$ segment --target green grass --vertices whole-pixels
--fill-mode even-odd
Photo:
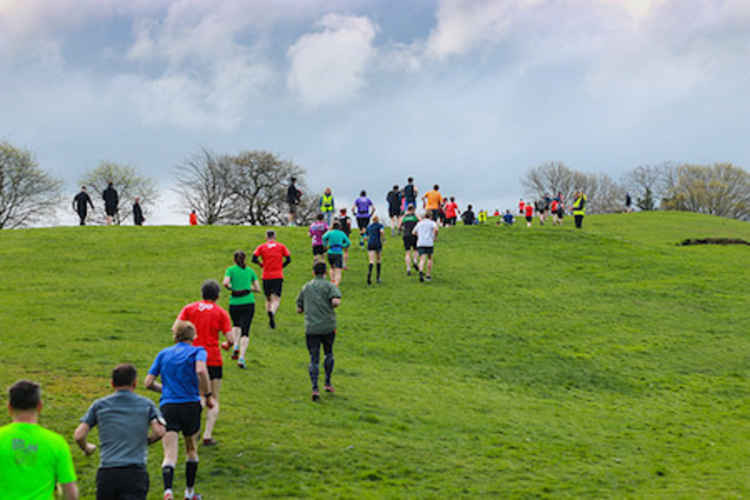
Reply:
[[[295,294],[310,275],[310,242],[303,228],[280,229],[280,238],[292,250],[277,331],[269,330],[261,309],[253,325],[248,371],[227,362],[221,412],[215,435],[221,446],[202,450],[197,486],[207,498],[464,498],[489,496],[523,498],[741,498],[750,495],[750,250],[745,246],[676,246],[685,238],[720,236],[750,239],[750,224],[681,212],[586,217],[583,231],[575,231],[568,217],[565,227],[458,227],[443,230],[437,243],[435,281],[426,285],[404,275],[401,240],[392,237],[385,243],[383,285],[367,287],[365,252],[355,249],[343,281],[334,380],[338,393],[311,404],[302,318],[294,313]],[[25,376],[43,382],[45,403],[42,423],[69,438],[91,401],[110,392],[108,374],[117,362],[135,362],[141,381],[156,353],[171,342],[169,328],[183,304],[197,299],[202,280],[221,277],[236,248],[251,250],[262,241],[262,227],[75,227],[0,232],[0,350],[0,386]],[[92,498],[98,457],[89,459],[73,448],[83,498]],[[151,498],[160,498],[162,449],[157,443],[150,451]],[[185,485],[182,466],[174,483],[179,493]]]

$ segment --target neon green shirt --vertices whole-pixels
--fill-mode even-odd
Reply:
[[[234,265],[226,270],[225,276],[230,278],[230,282],[232,289],[236,291],[245,290],[250,290],[252,286],[252,283],[258,280],[258,278],[254,270],[247,266],[243,269],[239,265]],[[229,305],[241,305],[254,303],[255,299],[252,292],[247,295],[240,297],[229,296]]]
[[[45,500],[54,499],[55,483],[65,484],[77,481],[69,446],[63,437],[36,424],[22,423],[11,423],[0,428],[0,491],[3,498],[11,498],[15,500]]]

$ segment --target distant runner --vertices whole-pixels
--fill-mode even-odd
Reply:
[[[242,250],[238,250],[233,254],[234,264],[226,270],[223,284],[231,293],[229,300],[229,312],[232,322],[232,331],[235,341],[232,359],[237,360],[240,368],[246,368],[245,356],[249,343],[249,334],[255,310],[255,300],[254,293],[260,292],[259,280],[254,270],[246,265],[246,254]]]
[[[375,213],[375,207],[372,201],[367,197],[365,189],[360,192],[360,197],[355,200],[353,211],[355,214],[360,234],[360,238],[359,243],[360,247],[364,247],[364,244],[366,229],[370,221],[370,217]]]
[[[446,203],[444,207],[445,215],[445,219],[446,225],[456,226],[457,216],[459,212],[460,212],[453,196],[451,196],[448,203]]]
[[[386,198],[388,205],[389,214],[391,225],[391,235],[394,236],[395,232],[399,225],[402,212],[401,208],[403,199],[403,195],[401,191],[399,191],[398,185],[394,185],[392,190],[388,194]]]
[[[407,185],[405,186],[403,191],[405,203],[407,210],[409,205],[413,205],[416,209],[416,202],[418,194],[418,189],[414,185],[414,181],[413,177],[409,177],[407,181]]]
[[[514,218],[509,208],[503,216],[503,221],[504,225],[511,226],[514,224]]]
[[[259,265],[263,268],[262,276],[263,284],[263,290],[266,297],[266,309],[269,319],[269,327],[274,330],[276,326],[275,315],[280,305],[284,277],[283,270],[291,261],[290,253],[286,246],[281,243],[276,241],[276,234],[274,230],[268,230],[266,233],[266,243],[259,245],[253,253],[252,262]]]
[[[525,216],[527,223],[527,227],[531,227],[532,225],[533,213],[533,206],[531,203],[527,203],[524,208]]]
[[[428,212],[425,216],[415,227],[411,233],[417,235],[417,249],[419,256],[419,270],[420,282],[431,281],[433,264],[434,244],[438,234],[438,225],[431,219],[432,214]],[[427,258],[427,270],[426,277],[424,271],[424,265]]]
[[[325,248],[323,244],[322,237],[328,230],[329,228],[328,224],[324,221],[324,214],[318,214],[314,223],[309,226],[309,234],[312,240],[312,250],[314,262],[324,262]]]
[[[114,216],[117,216],[118,211],[119,197],[118,192],[114,188],[112,182],[109,182],[107,188],[102,193],[102,197],[105,205],[106,221],[106,225],[112,225]],[[118,221],[119,223],[119,216]]]
[[[525,203],[523,199],[520,199],[519,204],[519,214],[523,216],[524,215]]]
[[[432,190],[424,194],[422,198],[426,211],[431,214],[431,219],[436,222],[439,220],[440,212],[440,208],[443,201],[443,198],[439,191],[439,185],[435,184]]]
[[[367,280],[368,285],[372,284],[371,276],[372,274],[373,264],[376,264],[377,269],[376,282],[381,284],[381,271],[382,239],[384,232],[384,226],[380,223],[377,215],[373,215],[372,222],[366,229],[368,244],[368,254],[369,260]]]
[[[337,286],[324,280],[326,269],[325,263],[315,263],[313,267],[314,279],[305,284],[299,294],[296,301],[298,313],[304,313],[305,321],[306,344],[310,355],[309,374],[312,386],[312,400],[317,402],[320,398],[318,382],[319,374],[320,346],[323,345],[324,352],[325,390],[331,393],[335,392],[331,379],[334,366],[333,346],[336,333],[336,317],[334,309],[340,305],[342,295]]]
[[[333,284],[337,286],[341,283],[342,275],[342,268],[346,268],[343,262],[343,257],[351,243],[348,237],[344,232],[340,230],[340,222],[334,222],[333,228],[323,235],[322,239],[324,244],[329,248],[327,254],[330,267],[330,279]]]
[[[347,236],[347,239],[350,239],[351,229],[351,220],[347,213],[347,208],[342,208],[339,213],[338,220],[340,225],[339,229]],[[348,246],[343,249],[343,269],[348,269],[348,262],[349,248]]]
[[[189,216],[189,225],[194,226],[198,225],[198,218],[197,214],[195,210],[192,210]]]
[[[415,209],[413,205],[410,205],[407,210],[406,215],[402,218],[400,228],[403,235],[403,241],[405,252],[405,258],[406,272],[408,276],[411,275],[411,271],[412,263],[416,269],[418,265],[417,248],[417,236],[412,232],[419,221],[415,214]]]
[[[470,203],[462,214],[461,217],[464,224],[468,226],[473,225],[476,223],[475,215],[472,209],[472,205]]]

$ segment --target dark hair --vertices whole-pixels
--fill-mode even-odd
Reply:
[[[317,214],[316,219],[322,221],[324,219],[324,215],[321,213],[319,214]]]
[[[201,287],[201,293],[204,300],[216,301],[219,297],[220,289],[218,282],[212,279],[209,279],[204,282]]]
[[[114,387],[132,386],[137,377],[137,372],[135,366],[128,363],[120,364],[115,367],[112,372],[112,382]]]
[[[437,184],[436,183],[433,187],[434,190],[439,190],[439,185]]]
[[[246,256],[245,252],[241,250],[237,250],[234,254],[234,261],[237,265],[243,269],[247,268],[246,267],[245,260],[246,262]]]
[[[456,201],[455,200],[455,199],[452,195],[450,198],[451,203],[452,202]]]
[[[366,196],[366,192],[367,191],[363,190],[360,192],[360,196]]]
[[[318,262],[313,265],[313,271],[316,276],[320,276],[325,275],[326,271],[326,264],[323,262]]]
[[[332,226],[333,229],[340,229],[341,225],[339,222],[334,222]]]
[[[394,185],[393,188],[393,190],[398,190],[398,185]]]
[[[408,179],[407,179],[409,183],[412,183],[414,179],[412,178],[414,177],[408,177]]]
[[[427,211],[425,214],[424,218],[428,219],[432,219],[433,217],[433,215],[431,211]]]
[[[270,229],[266,231],[266,237],[275,237],[276,233],[274,230],[270,230]]]
[[[472,209],[472,205],[470,203],[468,206],[468,210],[471,210]]]
[[[34,409],[39,405],[41,398],[41,394],[40,385],[30,380],[19,380],[9,388],[9,400],[11,408],[17,410],[27,410]]]
[[[291,180],[291,183],[297,182],[295,181],[297,180],[296,177],[292,176],[290,180]]]

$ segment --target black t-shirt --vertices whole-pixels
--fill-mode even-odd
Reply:
[[[418,218],[414,215],[407,214],[402,220],[402,224],[403,232],[404,237],[411,236],[414,228],[418,222]]]
[[[408,203],[409,202],[414,202],[416,198],[415,197],[414,185],[408,184],[404,187],[404,195]]]
[[[473,225],[475,219],[475,215],[472,210],[468,210],[464,212],[461,216],[464,222],[464,224],[469,225]]]
[[[390,191],[387,196],[387,201],[389,205],[389,210],[400,210],[401,206],[401,193],[398,191]]]
[[[287,202],[291,204],[298,204],[300,196],[300,191],[296,188],[294,184],[290,184],[287,191]]]

